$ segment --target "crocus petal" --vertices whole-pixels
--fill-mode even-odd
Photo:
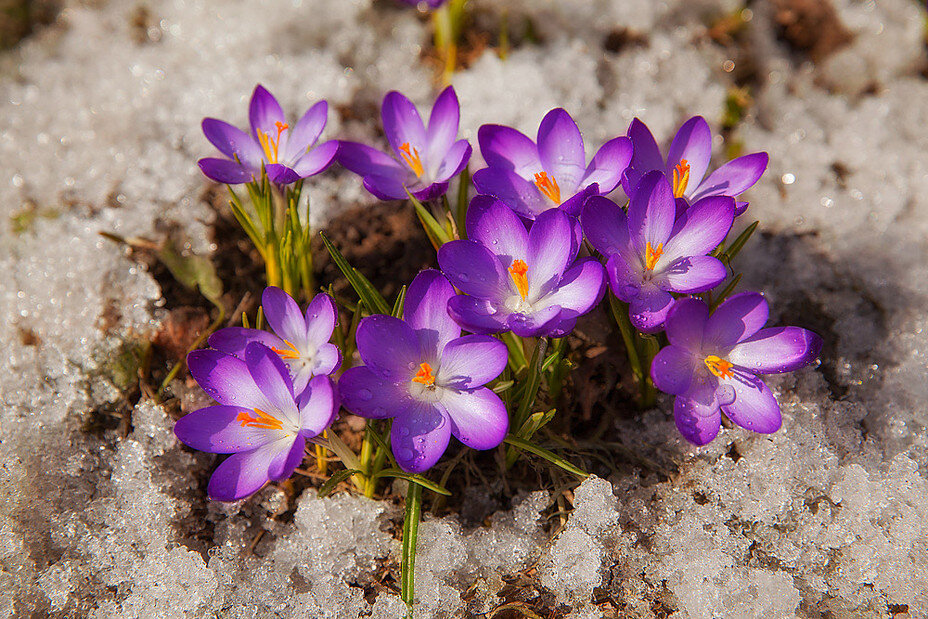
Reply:
[[[327,169],[334,159],[339,148],[339,141],[332,140],[323,143],[310,150],[301,156],[293,165],[293,169],[300,178],[305,178],[319,173]]]
[[[242,499],[256,492],[270,480],[270,471],[272,467],[278,472],[282,470],[287,462],[292,450],[298,442],[290,438],[285,438],[251,451],[234,454],[225,460],[214,472],[207,487],[208,496],[213,499],[223,501],[234,501]]]
[[[656,387],[663,392],[674,395],[682,395],[688,391],[692,382],[696,362],[695,358],[688,350],[678,346],[669,345],[661,349],[653,359],[650,370],[651,377]]]
[[[749,205],[749,202],[745,201],[735,201],[735,217],[739,216],[744,213]]]
[[[571,248],[572,229],[568,215],[557,209],[551,209],[538,216],[529,231],[527,262],[528,299],[535,300],[546,294],[556,286],[568,264],[572,261]]]
[[[604,292],[605,268],[596,260],[589,257],[577,261],[571,268],[566,271],[554,291],[543,299],[545,303],[554,304],[581,315],[586,313],[599,303]]]
[[[282,338],[291,342],[299,348],[305,347],[306,341],[307,326],[303,313],[296,302],[282,289],[272,286],[267,286],[262,295],[262,305],[265,317],[275,333]]]
[[[252,130],[257,139],[259,129],[272,138],[276,138],[277,134],[276,122],[286,123],[284,112],[274,96],[261,85],[257,85],[250,100],[249,111],[249,117]]]
[[[331,424],[335,417],[340,403],[335,386],[330,377],[326,376],[316,376],[311,379],[306,387],[300,395],[297,403],[299,409],[301,433],[304,437],[310,438],[319,435]]]
[[[238,158],[239,162],[251,168],[259,168],[264,155],[260,146],[253,137],[240,129],[224,121],[212,118],[205,118],[202,122],[202,129],[206,137],[222,154],[231,159]]]
[[[793,371],[811,363],[817,358],[822,346],[822,339],[813,332],[797,327],[764,328],[752,336],[739,342],[726,358],[732,363],[745,368],[756,374],[769,374]]]
[[[442,270],[451,280],[455,287],[465,293],[483,299],[499,300],[510,292],[508,281],[501,279],[506,276],[501,271],[500,260],[486,247],[478,242],[467,240],[455,240],[445,244],[438,250],[438,262]]]
[[[290,477],[305,457],[305,439],[301,434],[293,439],[293,443],[285,457],[279,457],[272,460],[268,470],[268,475],[271,481],[283,481]]]
[[[617,298],[625,302],[630,302],[641,294],[642,281],[641,272],[633,266],[634,264],[625,256],[626,252],[611,255],[606,264],[606,270],[610,288]]]
[[[702,292],[710,289],[719,284],[727,275],[727,270],[724,264],[716,258],[709,256],[692,256],[679,258],[661,271],[658,277],[663,287],[676,293],[687,294]]]
[[[446,345],[452,340],[460,336],[461,329],[448,314],[447,308],[449,300],[456,295],[454,288],[442,273],[432,268],[421,272],[414,278],[407,291],[404,307],[404,319],[415,330],[419,340],[421,355],[438,362]]]
[[[663,173],[654,170],[643,177],[630,201],[627,214],[630,237],[635,244],[639,253],[644,256],[648,242],[655,249],[667,242],[674,225],[676,209],[671,187]]]
[[[402,94],[396,91],[390,91],[384,98],[381,111],[384,132],[394,152],[399,156],[403,145],[408,143],[411,149],[417,149],[421,156],[425,156],[427,143],[425,128],[420,116],[414,104]]]
[[[691,205],[683,214],[684,222],[681,228],[679,221],[676,226],[680,228],[665,245],[660,259],[660,263],[669,264],[684,256],[697,256],[706,254],[713,250],[724,240],[731,228],[734,218],[734,200],[727,197],[711,197],[699,201]]]
[[[284,415],[294,424],[298,423],[292,380],[289,371],[280,356],[262,344],[252,343],[245,348],[245,361],[255,383],[261,390],[274,408],[265,412],[273,415],[278,412]]]
[[[385,379],[367,367],[354,367],[345,371],[339,379],[338,386],[342,404],[347,410],[361,417],[379,419],[394,417],[403,412],[409,405],[409,397],[407,392],[402,389],[398,383]]]
[[[326,343],[317,349],[314,359],[314,366],[311,371],[316,375],[328,375],[337,370],[341,363],[342,359],[342,354],[339,348],[335,344]],[[299,392],[295,384],[294,388],[295,392]]]
[[[187,356],[188,369],[195,380],[208,395],[221,404],[243,407],[250,410],[256,408],[270,412],[274,407],[255,382],[244,360],[215,350],[195,350]]]
[[[300,157],[315,144],[327,124],[328,103],[323,99],[310,107],[292,129],[289,135],[285,157],[286,161],[294,161]]]
[[[330,340],[337,321],[337,310],[331,297],[324,293],[317,293],[310,302],[301,321],[304,333],[305,342],[312,348],[320,348]]]
[[[452,387],[456,389],[473,389],[484,385],[497,377],[504,369],[508,360],[508,350],[500,340],[484,335],[470,335],[455,339],[446,346],[441,358],[441,362],[435,381],[443,387]]]
[[[520,177],[529,178],[543,169],[535,143],[529,138],[520,132],[512,128],[499,125],[482,125],[478,131],[478,141],[482,156],[490,168],[498,168],[512,171]]]
[[[617,137],[605,143],[594,156],[586,170],[580,183],[582,187],[594,183],[598,184],[600,193],[607,194],[614,190],[619,183],[632,158],[633,149],[631,140],[626,137]]]
[[[264,444],[278,440],[284,436],[284,431],[256,427],[249,425],[243,425],[239,419],[243,412],[251,417],[251,411],[239,406],[218,405],[202,408],[187,414],[177,421],[174,427],[174,433],[180,441],[191,448],[210,453],[232,453],[256,449]]]
[[[719,406],[713,402],[709,407],[683,395],[675,397],[674,406],[674,415],[676,426],[685,439],[694,444],[701,446],[709,443],[717,436],[721,426],[721,416]]]
[[[735,424],[752,431],[762,433],[770,433],[775,432],[781,427],[781,414],[779,406],[775,398],[763,380],[752,374],[736,368],[733,377],[726,379],[720,379],[720,385],[730,387],[734,390],[734,401],[729,404],[722,406],[722,410]]]
[[[450,390],[446,391],[440,403],[451,419],[451,433],[462,443],[473,449],[482,450],[491,449],[501,444],[508,431],[509,421],[505,405],[496,393],[486,387],[468,391],[460,391]]]
[[[477,171],[473,177],[473,182],[479,193],[496,197],[516,212],[529,219],[533,219],[539,214],[555,206],[551,201],[544,197],[534,184],[512,171],[501,168],[491,167]]]
[[[507,329],[506,322],[508,313],[497,313],[493,304],[486,300],[467,295],[458,295],[451,299],[448,306],[449,313],[456,322],[464,329],[473,333],[484,334],[498,333]]]
[[[234,161],[226,159],[214,158],[201,158],[198,163],[202,173],[210,179],[216,182],[227,184],[239,184],[253,181],[254,175],[253,171]]]
[[[448,86],[438,96],[431,111],[426,136],[427,141],[425,155],[428,162],[440,162],[446,155],[454,142],[459,130],[460,108],[454,87]]]
[[[685,159],[690,168],[687,195],[693,195],[693,191],[704,177],[711,159],[712,141],[711,129],[705,119],[700,116],[696,116],[691,118],[683,124],[674,137],[668,152],[666,171],[668,178],[672,178],[672,174],[675,166]]]
[[[665,328],[668,339],[671,345],[693,352],[700,351],[703,345],[703,335],[709,315],[708,306],[698,299],[684,298],[676,301],[666,320]]]
[[[436,160],[437,169],[433,173],[433,180],[440,182],[445,181],[459,174],[467,164],[472,153],[472,147],[468,141],[462,139],[454,143],[445,154],[443,159]]]
[[[521,337],[530,337],[548,335],[550,331],[556,327],[560,321],[562,309],[559,305],[549,305],[530,314],[513,313],[508,316],[507,325],[512,332]]]
[[[514,259],[526,259],[528,244],[528,233],[522,220],[506,205],[493,197],[485,195],[478,195],[470,203],[466,217],[466,229],[468,238],[478,242],[488,248],[504,262],[510,264]]]
[[[652,170],[664,170],[664,161],[657,143],[652,134],[645,124],[637,118],[630,123],[627,134],[633,145],[633,154],[630,167],[636,169],[641,176]]]
[[[544,169],[556,178],[563,192],[570,194],[574,193],[585,173],[585,151],[581,134],[575,122],[564,109],[557,108],[548,112],[540,123],[537,136],[537,146],[540,159]]]
[[[268,331],[238,327],[221,328],[210,336],[208,342],[211,347],[222,352],[243,358],[245,347],[252,342],[258,342],[270,348],[281,348],[285,345],[282,339]]]
[[[336,160],[347,169],[362,176],[376,175],[381,176],[406,176],[406,170],[399,162],[382,152],[367,145],[355,142],[345,141],[340,141],[336,156]]]
[[[357,349],[362,359],[372,371],[385,378],[396,381],[411,379],[421,361],[419,342],[415,332],[406,322],[388,315],[375,315],[364,318],[360,323],[356,333]]]
[[[435,182],[423,187],[421,186],[421,182],[419,186],[414,185],[409,188],[414,197],[423,203],[428,201],[437,199],[448,192],[448,182]]]
[[[293,183],[297,181],[301,178],[297,172],[288,166],[281,164],[267,164],[265,167],[267,175],[270,181],[280,185],[285,185]]]
[[[617,204],[608,198],[600,196],[596,196],[588,199],[584,204],[580,220],[587,238],[596,250],[606,256],[618,253],[626,248],[629,242],[627,217],[623,209]]]
[[[592,183],[578,191],[573,195],[562,201],[558,208],[568,214],[575,218],[580,216],[583,204],[590,198],[601,194],[600,188],[597,183]],[[582,243],[582,234],[580,240]]]
[[[764,151],[739,157],[725,164],[709,175],[697,188],[693,196],[694,200],[707,196],[720,195],[736,197],[754,185],[764,173],[768,164],[768,155]]]
[[[408,175],[404,172],[399,172],[393,176],[370,175],[363,178],[363,185],[367,191],[376,197],[382,200],[390,200],[405,199],[408,197],[407,190]],[[417,199],[423,200],[424,199],[417,196]]]
[[[416,402],[408,407],[403,414],[396,417],[391,428],[391,447],[398,463],[403,470],[414,473],[422,473],[431,468],[440,458],[447,448],[450,438],[451,424],[446,414],[435,405],[421,402]]]
[[[674,299],[669,293],[654,286],[650,285],[642,287],[639,295],[630,301],[630,319],[633,325],[644,333],[651,333],[659,331],[663,325],[669,311],[674,303]]]
[[[719,348],[726,348],[757,333],[767,322],[769,315],[769,307],[763,296],[755,292],[745,292],[730,297],[717,308],[707,322],[705,331],[704,340],[707,346],[712,345]]]

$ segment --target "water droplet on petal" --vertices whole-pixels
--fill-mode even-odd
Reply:
[[[460,273],[459,272],[458,277],[462,282],[468,282],[469,280],[469,276],[464,273]]]
[[[410,431],[407,427],[403,426],[401,426],[397,428],[397,432],[400,437],[405,437],[410,435]]]
[[[372,415],[376,417],[382,417],[386,414],[386,410],[382,407],[377,407],[372,411]]]
[[[397,458],[404,461],[408,461],[412,459],[414,455],[411,449],[405,448],[398,448],[396,451]]]
[[[731,385],[725,384],[720,384],[716,391],[716,397],[717,401],[720,406],[727,406],[735,401],[735,390]]]
[[[626,285],[621,287],[620,291],[625,297],[630,299],[639,296],[640,292],[640,288],[636,286],[632,285]]]
[[[372,392],[367,389],[360,389],[357,393],[358,398],[363,401],[368,401],[372,399]]]

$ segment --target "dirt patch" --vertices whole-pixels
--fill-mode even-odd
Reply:
[[[843,24],[830,0],[772,0],[778,37],[796,51],[806,55],[815,63],[819,63],[833,53],[846,45],[853,39],[853,35]]]

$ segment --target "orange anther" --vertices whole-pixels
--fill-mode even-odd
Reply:
[[[251,426],[264,429],[282,429],[282,422],[276,418],[259,409],[254,409],[255,417],[245,411],[240,412],[235,420],[241,422],[241,427]]]
[[[561,201],[561,193],[556,179],[548,176],[546,172],[543,171],[538,173],[534,174],[534,183],[538,189],[556,205],[560,205]]]
[[[432,374],[432,368],[428,363],[424,362],[420,364],[420,368],[418,372],[412,380],[412,382],[416,382],[428,386],[432,386],[435,382],[435,378]]]
[[[656,248],[653,248],[650,242],[646,242],[646,252],[645,256],[646,260],[646,269],[650,271],[654,269],[659,259],[663,252],[662,243],[659,243]]]
[[[408,142],[401,145],[399,149],[404,160],[411,168],[418,178],[421,178],[424,172],[424,168],[418,151],[416,148],[412,148]]]
[[[704,362],[712,374],[720,378],[729,378],[733,377],[733,372],[732,370],[733,364],[715,355],[710,355],[705,358]]]
[[[299,359],[301,355],[294,345],[289,340],[283,340],[287,347],[287,348],[282,349],[275,347],[270,348],[283,359],[288,360]]]
[[[690,173],[690,167],[686,159],[681,159],[680,163],[676,165],[673,171],[673,194],[675,198],[679,198],[683,197],[688,184]]]
[[[279,146],[282,133],[289,128],[288,124],[278,121],[275,124],[277,131],[276,139],[270,138],[267,133],[258,128],[257,131],[259,142],[269,163],[278,163],[279,151]]]
[[[522,259],[515,259],[512,263],[508,270],[510,273],[520,295],[523,300],[527,297],[528,289],[527,273],[528,269],[527,265]]]

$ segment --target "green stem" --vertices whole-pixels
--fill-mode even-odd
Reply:
[[[422,486],[412,481],[408,482],[402,544],[401,583],[401,596],[409,610],[409,617],[411,617],[414,600],[414,577],[416,546],[422,503]]]
[[[656,388],[650,376],[650,367],[653,360],[660,349],[660,343],[656,337],[648,335],[641,336],[645,375],[640,382],[640,404],[642,409],[652,408],[656,402],[657,393]]]
[[[375,485],[375,481],[372,476],[371,465],[371,461],[373,454],[373,445],[370,436],[371,429],[370,426],[370,420],[366,420],[364,437],[362,441],[361,452],[360,457],[361,469],[366,477],[366,481],[362,489],[364,494],[370,499],[373,495],[373,489]]]
[[[637,332],[631,324],[628,314],[628,309],[627,305],[620,301],[611,293],[608,293],[610,308],[615,321],[619,329],[626,348],[627,354],[632,371],[639,383],[643,380],[643,374],[642,367],[637,347]]]

